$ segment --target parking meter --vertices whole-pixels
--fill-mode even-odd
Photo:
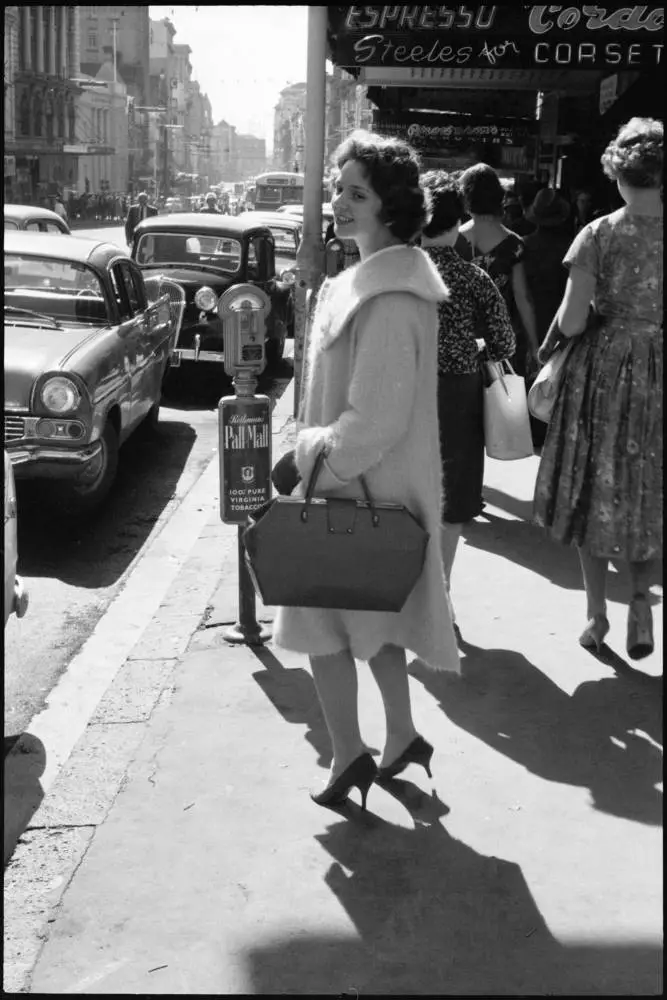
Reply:
[[[224,365],[226,373],[236,379],[240,375],[247,377],[241,379],[241,383],[248,383],[247,375],[255,379],[263,372],[266,365],[265,340],[266,319],[271,309],[271,303],[267,294],[260,288],[247,283],[233,286],[222,295],[218,303],[218,314],[223,322]]]
[[[268,640],[271,633],[257,623],[255,609],[255,591],[246,566],[242,535],[249,513],[270,500],[272,490],[271,477],[271,415],[269,397],[255,394],[258,377],[266,367],[265,332],[266,319],[271,307],[269,298],[262,290],[251,284],[239,284],[228,289],[219,299],[218,312],[223,324],[224,366],[227,374],[233,376],[235,395],[223,397],[219,402],[220,515],[224,523],[238,525],[239,621],[222,634],[230,642],[258,645]]]

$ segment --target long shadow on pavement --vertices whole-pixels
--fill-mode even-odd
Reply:
[[[449,834],[439,821],[444,805],[428,810],[409,789],[410,782],[396,781],[394,793],[414,819],[414,829],[399,827],[349,804],[344,822],[335,823],[317,839],[334,859],[324,878],[355,928],[355,935],[293,934],[247,950],[246,959],[252,994],[395,995],[449,995],[518,996],[555,994],[572,995],[658,995],[661,990],[661,950],[654,945],[569,947],[558,942],[550,932],[532,896],[520,867],[510,861],[482,855]]]
[[[662,705],[659,679],[621,675],[582,683],[571,697],[519,653],[504,649],[486,649],[462,642],[461,678],[432,672],[415,660],[410,671],[438,701],[450,721],[545,780],[589,788],[593,807],[609,814],[652,825],[661,825],[663,796],[655,786],[662,780]]]
[[[543,576],[562,588],[583,591],[583,583],[579,561],[574,547],[557,543],[550,539],[544,529],[532,523],[532,503],[511,496],[499,490],[485,486],[483,492],[484,498],[494,505],[506,511],[520,520],[509,520],[485,511],[476,519],[463,526],[462,536],[468,545],[493,553]],[[608,576],[608,599],[620,603],[627,603],[630,593],[630,585],[626,567],[621,563],[612,560],[613,569]],[[656,564],[656,583],[661,583],[662,577],[660,567]],[[660,598],[650,593],[649,598],[652,604],[660,603]],[[584,622],[584,609],[582,613],[582,629]]]

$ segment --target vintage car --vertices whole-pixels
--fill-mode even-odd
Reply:
[[[300,204],[286,205],[279,207],[276,213],[279,217],[290,216],[300,221],[302,229],[303,228],[304,206]],[[334,216],[331,203],[327,202],[322,204],[322,237],[325,238],[329,226],[333,221]]]
[[[23,617],[26,612],[28,604],[28,595],[22,580],[17,574],[18,551],[17,532],[17,512],[15,482],[10,458],[5,450],[4,457],[4,623],[6,627],[10,614],[15,614],[17,618]]]
[[[216,309],[221,295],[233,285],[249,282],[263,289],[270,298],[271,308],[266,324],[266,356],[269,363],[279,360],[283,355],[289,325],[293,311],[291,304],[292,275],[277,273],[275,243],[271,230],[265,225],[246,221],[248,215],[234,216],[200,213],[186,213],[144,219],[135,229],[131,254],[145,276],[165,274],[184,287],[186,298],[185,313],[171,364],[179,367],[183,361],[223,363],[224,353],[222,322]]]
[[[4,204],[4,230],[22,230],[33,232],[70,234],[70,229],[68,225],[57,213],[45,208],[18,204]]]
[[[65,242],[58,236],[5,232],[4,266],[5,444],[17,479],[50,478],[76,508],[90,508],[100,503],[110,490],[116,474],[119,448],[139,425],[153,427],[158,419],[163,379],[178,331],[178,314],[171,306],[169,294],[160,284],[149,292],[142,273],[125,252],[111,243],[73,236]],[[182,289],[175,287],[183,302]]]
[[[275,248],[275,261],[276,269],[282,283],[293,285],[288,300],[287,331],[289,337],[294,337],[294,285],[296,281],[296,256],[301,241],[303,230],[302,219],[287,215],[271,212],[262,212],[248,211],[243,217],[246,224],[253,224],[266,225],[271,231],[274,238]]]

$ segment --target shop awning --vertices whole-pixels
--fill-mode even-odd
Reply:
[[[618,71],[644,69],[660,65],[663,45],[664,8],[656,5],[581,7],[530,5],[467,5],[443,6],[340,6],[328,8],[328,39],[330,59],[366,84],[392,86],[424,86],[552,90],[568,94],[594,91],[603,75]]]

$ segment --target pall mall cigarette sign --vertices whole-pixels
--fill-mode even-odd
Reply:
[[[261,506],[271,498],[271,445],[270,402],[267,396],[257,396],[247,399],[229,396],[222,399],[219,405],[221,482],[220,511],[222,522],[234,524],[245,524],[249,513]]]
[[[329,30],[335,62],[342,67],[479,68],[630,70],[660,65],[662,61],[664,18],[664,7],[652,5],[621,6],[617,5],[472,5],[422,6],[417,5],[329,7]]]

